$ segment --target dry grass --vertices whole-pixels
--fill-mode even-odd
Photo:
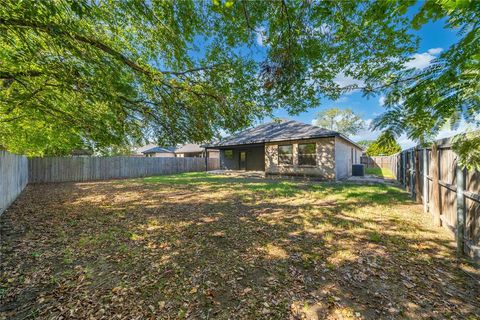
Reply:
[[[18,201],[0,218],[2,266],[0,289],[2,301],[0,313],[6,319],[40,318],[63,319],[268,319],[433,318],[478,319],[480,312],[480,287],[477,273],[466,261],[456,261],[451,236],[443,229],[432,227],[428,216],[421,213],[421,206],[411,203],[405,193],[393,187],[232,179],[198,174],[185,174],[174,176],[92,183],[70,183],[28,186]]]

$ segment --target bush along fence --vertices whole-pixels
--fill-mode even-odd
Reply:
[[[405,150],[398,154],[386,157],[369,157],[367,166],[387,168],[391,170],[396,178],[411,195],[414,200],[424,205],[424,212],[432,214],[435,225],[445,227],[454,233],[457,243],[457,250],[459,254],[466,254],[480,262],[480,171],[468,171],[457,165],[457,156],[451,148],[451,138],[435,141],[432,147],[426,148],[417,147]]]

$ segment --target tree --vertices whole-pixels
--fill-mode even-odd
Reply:
[[[480,127],[480,33],[479,25],[480,17],[480,1],[426,1],[412,20],[412,26],[418,28],[430,21],[445,19],[446,28],[457,29],[460,40],[445,51],[426,68],[421,70],[415,69],[407,69],[398,73],[387,73],[381,89],[386,95],[386,112],[377,119],[374,127],[379,129],[386,130],[398,136],[404,133],[410,138],[415,140],[422,144],[430,142],[444,126],[448,125],[452,128],[457,128],[462,120],[474,126]],[[455,151],[460,154],[462,164],[467,168],[480,170],[480,156],[479,151],[480,139],[477,133],[469,133],[458,138],[453,146]]]
[[[398,69],[415,46],[405,28],[407,21],[394,6],[366,1],[304,3],[300,5],[289,1],[157,1],[26,1],[0,0],[0,141],[8,150],[32,155],[53,154],[68,154],[69,150],[86,147],[96,150],[141,139],[152,133],[156,139],[167,144],[206,141],[223,129],[230,133],[246,126],[282,107],[293,115],[319,103],[322,96],[334,99],[352,87],[342,88],[333,80],[341,71],[348,76],[372,76],[392,69]],[[263,32],[266,55],[259,61],[250,53],[259,32]]]
[[[331,108],[329,109],[323,110],[317,113],[316,119],[314,121],[315,125],[345,134],[346,135],[354,135],[358,132],[365,127],[365,122],[356,114],[352,110],[348,108],[343,110],[338,108]]]
[[[369,156],[387,156],[395,154],[401,151],[401,147],[396,141],[394,136],[389,132],[385,132],[378,137],[372,144],[370,144],[365,153]]]
[[[139,140],[151,133],[159,140],[169,144],[208,140],[222,130],[235,131],[271,114],[276,108],[284,108],[293,115],[313,106],[318,106],[324,98],[334,100],[344,93],[356,90],[366,95],[385,94],[387,111],[376,123],[376,127],[396,135],[404,133],[420,142],[427,142],[448,120],[454,127],[462,120],[479,125],[480,102],[479,95],[479,1],[425,1],[417,6],[415,1],[288,1],[197,1],[191,0],[169,1],[59,1],[55,0],[33,1],[0,0],[0,144],[10,150],[31,154],[60,154],[84,144],[94,149],[125,144],[125,140]],[[405,70],[405,63],[418,48],[418,40],[408,29],[439,19],[445,19],[447,28],[458,29],[460,41],[446,50],[430,67],[423,70]],[[265,55],[259,58],[250,51],[260,34]],[[336,80],[339,75],[359,80],[350,85],[340,86]]]
[[[356,144],[363,148],[365,151],[373,142],[374,144],[375,140],[361,140],[357,142],[356,143]]]

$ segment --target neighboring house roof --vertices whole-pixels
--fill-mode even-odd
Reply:
[[[145,151],[151,149],[157,146],[156,144],[147,144],[147,145],[136,148],[135,149],[135,154],[142,155],[144,150]]]
[[[205,150],[200,145],[196,144],[186,144],[180,147],[175,150],[175,153],[179,154],[186,153],[195,153],[202,152]]]
[[[215,143],[210,144],[208,148],[217,147],[232,146],[270,142],[307,139],[325,137],[340,137],[351,143],[361,149],[362,148],[338,132],[307,124],[292,120],[281,120],[267,123],[242,131],[235,135],[223,139]]]
[[[162,147],[156,146],[154,147],[144,151],[141,152],[144,154],[163,153],[174,153],[175,149],[174,147]]]

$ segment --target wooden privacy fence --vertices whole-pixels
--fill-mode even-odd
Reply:
[[[365,168],[386,168],[391,169],[392,167],[392,163],[395,159],[391,156],[362,156],[361,159],[361,164],[364,164]]]
[[[395,155],[389,156],[390,160],[377,163],[377,166],[391,169],[396,178],[411,195],[414,200],[423,203],[425,212],[432,214],[435,224],[444,226],[455,234],[458,252],[467,254],[480,262],[480,171],[467,171],[457,166],[457,156],[451,148],[451,138],[436,141],[431,148],[425,148],[417,147],[405,150]],[[373,162],[378,157],[371,157]]]
[[[26,157],[9,153],[5,151],[0,151],[0,214],[4,212],[6,209],[16,198],[20,194],[27,184],[28,176],[28,163]]]
[[[29,170],[28,181],[32,183],[79,181],[104,180],[111,179],[144,177],[149,176],[171,174],[185,172],[205,171],[206,167],[206,158],[173,157],[169,158],[153,157],[149,158],[127,157],[49,157],[47,158],[32,158],[28,159]],[[208,170],[214,170],[219,168],[219,159],[208,158]]]

